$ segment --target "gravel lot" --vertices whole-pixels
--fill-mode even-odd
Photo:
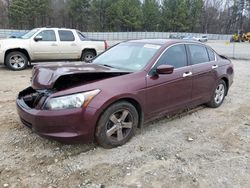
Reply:
[[[250,101],[250,61],[234,60],[235,72],[235,80],[222,106],[216,109],[212,109],[202,106],[172,119],[163,119],[147,124],[143,130],[139,130],[134,138],[127,144],[118,148],[107,150],[93,144],[85,145],[64,145],[57,142],[47,140],[39,137],[21,124],[16,113],[15,104],[15,98],[18,92],[29,85],[31,69],[19,72],[8,71],[5,67],[0,67],[0,156],[0,187],[29,187],[33,188],[40,187],[115,187],[186,187],[240,187],[250,187]]]

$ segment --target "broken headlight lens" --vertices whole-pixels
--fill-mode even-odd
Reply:
[[[98,89],[90,91],[71,95],[70,95],[59,97],[49,99],[45,105],[45,109],[48,110],[55,110],[66,109],[86,107],[90,102],[100,91],[99,89]]]

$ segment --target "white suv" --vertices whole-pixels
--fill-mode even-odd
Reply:
[[[106,41],[101,41],[89,39],[84,36],[81,32],[73,29],[55,28],[37,28],[30,31],[21,37],[19,38],[12,38],[0,40],[0,63],[4,63],[9,69],[14,70],[22,70],[26,68],[30,62],[45,61],[70,60],[79,60],[83,61],[88,62],[98,54],[102,52],[107,49],[107,45]]]

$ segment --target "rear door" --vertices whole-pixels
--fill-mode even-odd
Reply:
[[[147,100],[146,99],[147,105],[147,109],[150,109],[147,115],[151,116],[164,114],[165,113],[176,109],[183,108],[191,101],[192,87],[192,73],[191,66],[188,66],[186,49],[184,44],[179,44],[171,47],[166,50],[162,55],[156,64],[152,69],[146,79],[147,83],[147,90],[146,94]],[[173,74],[157,75],[152,74],[158,66],[163,64],[167,64],[175,66]]]
[[[192,100],[194,101],[198,101],[196,102],[201,103],[207,102],[209,101],[217,80],[217,75],[216,71],[218,67],[217,62],[216,64],[214,52],[210,49],[203,45],[197,44],[188,44],[187,47],[190,61],[192,65],[193,75],[193,79]]]
[[[61,58],[59,59],[80,59],[81,54],[79,45],[78,38],[77,39],[71,30],[65,30],[59,29],[58,31],[59,39],[60,41],[59,46],[61,53]]]

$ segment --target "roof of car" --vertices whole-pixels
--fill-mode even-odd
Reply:
[[[196,43],[201,44],[200,42],[187,40],[181,39],[140,39],[136,40],[130,40],[127,42],[143,43],[147,44],[146,43],[150,44],[161,45],[171,44],[178,43]]]

